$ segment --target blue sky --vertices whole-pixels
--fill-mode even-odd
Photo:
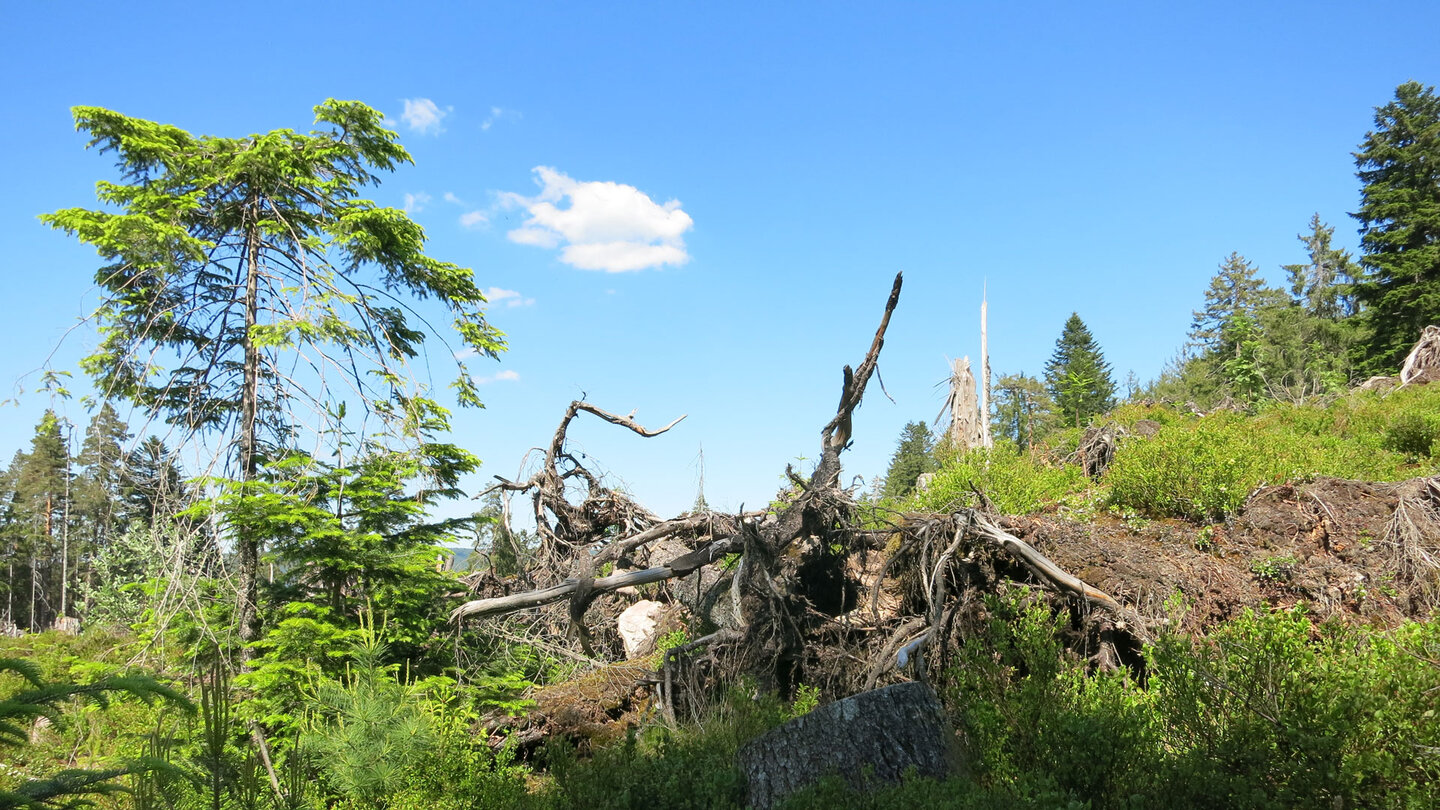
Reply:
[[[328,97],[358,99],[386,112],[417,162],[385,178],[374,199],[410,210],[431,236],[430,254],[473,267],[512,348],[497,365],[481,367],[487,409],[458,416],[455,439],[485,459],[484,475],[514,475],[527,448],[546,442],[569,400],[579,397],[653,425],[690,414],[672,433],[648,441],[592,420],[576,423],[575,445],[662,515],[678,512],[694,501],[702,444],[707,498],[718,508],[766,502],[788,460],[817,455],[820,428],[834,412],[842,365],[861,360],[895,271],[907,278],[880,367],[892,403],[873,385],[857,417],[847,475],[882,474],[904,422],[936,416],[948,357],[977,356],[980,293],[988,285],[992,368],[1039,374],[1070,311],[1086,320],[1120,379],[1154,377],[1181,345],[1208,279],[1226,254],[1238,250],[1278,284],[1282,265],[1304,258],[1296,236],[1315,212],[1337,228],[1336,243],[1355,249],[1353,151],[1399,82],[1440,83],[1440,3],[990,3],[596,4],[142,3],[6,3],[0,10],[8,162],[0,205],[5,301],[0,333],[0,408],[0,456],[25,446],[48,398],[15,393],[90,305],[94,251],[40,225],[38,213],[93,203],[93,182],[114,177],[108,157],[85,151],[67,110],[92,104],[218,136],[311,126],[311,107]],[[70,333],[51,362],[68,368],[96,339],[85,326]],[[86,412],[75,402],[57,404],[82,425]]]

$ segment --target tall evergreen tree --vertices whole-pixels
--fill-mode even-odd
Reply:
[[[1310,316],[1331,321],[1337,321],[1354,313],[1354,302],[1350,287],[1358,270],[1349,252],[1331,247],[1335,227],[1325,224],[1315,212],[1309,224],[1310,232],[1301,234],[1297,237],[1306,248],[1308,263],[1285,265],[1290,283],[1292,296]]]
[[[72,522],[83,537],[88,553],[102,547],[125,526],[128,520],[125,499],[129,489],[127,459],[124,449],[130,438],[128,428],[110,404],[105,402],[87,426],[77,462],[81,469],[76,482]]]
[[[883,488],[884,496],[897,499],[906,497],[913,491],[918,477],[937,468],[937,464],[933,454],[936,439],[925,422],[908,422],[904,427],[895,452],[888,467]]]
[[[1044,384],[1038,379],[1023,373],[1000,375],[994,386],[994,410],[992,424],[995,435],[1008,439],[1021,449],[1027,449],[1052,428],[1055,420],[1054,403]]]
[[[189,505],[181,469],[171,451],[158,436],[149,436],[128,458],[125,494],[125,513],[129,519],[143,522],[151,526],[169,519]]]
[[[25,623],[33,630],[43,629],[58,615],[61,605],[61,594],[68,584],[62,578],[67,565],[62,557],[66,552],[68,500],[71,492],[70,460],[65,433],[68,426],[51,411],[47,411],[37,425],[30,451],[20,458],[14,486],[13,519],[18,541],[17,556],[26,561],[29,578],[27,598],[24,609]]]
[[[4,618],[0,625],[0,630],[17,626],[16,600],[21,588],[17,587],[17,571],[24,572],[20,557],[22,526],[19,520],[16,486],[19,473],[25,458],[24,452],[16,450],[11,462],[0,476],[0,546],[4,552],[6,564],[6,575],[4,599]]]
[[[1370,335],[1362,363],[1372,373],[1394,373],[1426,325],[1440,323],[1440,100],[1432,88],[1413,81],[1398,86],[1393,101],[1376,109],[1373,132],[1368,133],[1355,156],[1357,175],[1363,184],[1360,208],[1353,216],[1360,222],[1362,263],[1366,271],[1354,287],[1363,310],[1360,316]]]
[[[191,431],[219,430],[228,442],[240,481],[257,480],[265,458],[282,456],[306,404],[314,419],[322,421],[335,379],[360,394],[364,406],[391,421],[391,432],[417,443],[416,431],[445,421],[446,412],[421,392],[410,361],[420,355],[426,338],[408,301],[432,298],[452,315],[454,328],[470,353],[492,358],[504,347],[502,335],[484,320],[484,296],[470,270],[426,256],[424,230],[401,211],[379,207],[361,195],[377,176],[411,160],[377,111],[358,102],[329,100],[313,108],[318,129],[306,135],[285,129],[244,137],[196,137],[181,129],[88,106],[73,109],[76,123],[102,151],[115,153],[123,181],[97,184],[103,210],[65,209],[41,219],[95,246],[105,262],[95,277],[104,300],[93,316],[105,335],[97,351],[81,363],[105,396],[126,399]],[[259,553],[265,539],[244,523],[230,522],[238,559],[239,596],[236,620],[242,640],[253,640],[259,632],[257,605]],[[455,387],[462,404],[479,405],[477,386],[461,362]],[[295,366],[315,369],[299,382],[290,375]],[[317,433],[329,426],[310,423]]]
[[[1233,355],[1236,341],[1234,331],[1239,325],[1238,317],[1254,323],[1258,322],[1258,311],[1263,307],[1283,300],[1283,294],[1267,286],[1258,275],[1257,268],[1238,253],[1232,252],[1221,264],[1205,293],[1205,305],[1202,310],[1194,312],[1190,337],[1192,342],[1204,349],[1228,356]]]
[[[1109,363],[1105,361],[1098,344],[1077,313],[1073,313],[1066,322],[1051,358],[1046,367],[1046,386],[1067,423],[1080,427],[1091,418],[1110,409],[1114,403],[1114,384]]]

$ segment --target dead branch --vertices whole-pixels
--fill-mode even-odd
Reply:
[[[741,544],[737,536],[733,535],[715,541],[699,550],[675,559],[666,564],[638,571],[620,573],[589,581],[590,598],[623,588],[650,584],[687,575],[738,550]],[[557,602],[581,590],[587,580],[580,578],[569,578],[554,586],[523,593],[466,602],[453,610],[450,617],[453,622],[468,617],[479,618],[504,614]]]
[[[843,370],[842,393],[836,416],[822,429],[822,458],[810,482],[830,486],[838,485],[840,470],[838,455],[851,441],[853,412],[859,406],[869,379],[876,367],[891,316],[898,303],[903,281],[903,273],[897,273],[880,322],[869,350],[856,371],[847,366]]]
[[[1055,587],[1090,602],[1118,611],[1121,607],[1113,598],[1065,571],[1027,543],[1006,532],[978,513],[970,511],[968,518],[975,534],[994,543],[1028,567],[1039,577]]]

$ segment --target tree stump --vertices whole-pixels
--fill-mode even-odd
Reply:
[[[739,766],[748,779],[750,807],[767,810],[795,792],[831,774],[839,775],[853,788],[861,791],[880,784],[895,784],[912,767],[919,776],[944,779],[959,765],[952,734],[937,697],[930,687],[920,682],[907,682],[865,692],[815,709],[747,743],[739,752]]]

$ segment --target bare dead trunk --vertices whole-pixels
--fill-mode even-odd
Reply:
[[[979,394],[979,411],[982,440],[983,446],[988,449],[993,447],[993,438],[991,434],[990,411],[991,368],[989,362],[987,321],[988,303],[982,296],[980,323],[981,331],[981,382]]]

